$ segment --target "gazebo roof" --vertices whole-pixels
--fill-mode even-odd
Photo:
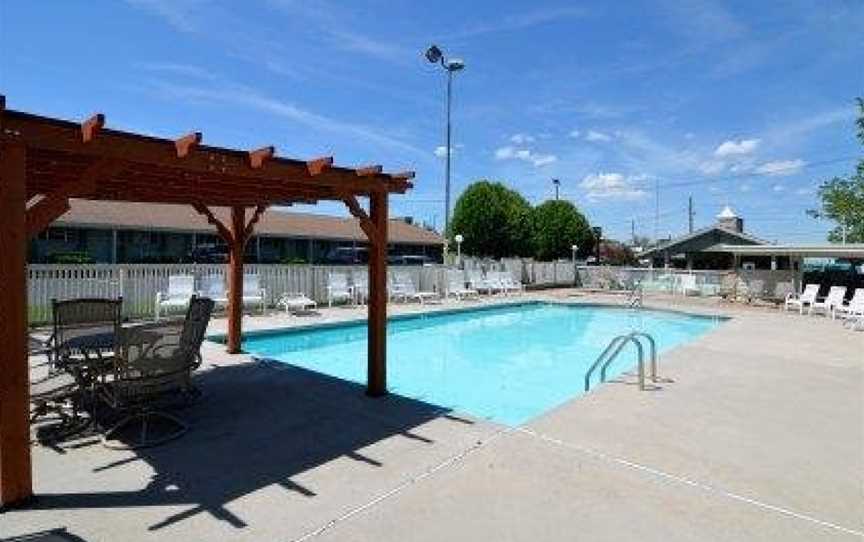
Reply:
[[[367,196],[374,192],[403,193],[412,187],[413,172],[389,174],[382,172],[381,166],[350,168],[333,166],[333,157],[323,157],[305,161],[278,157],[273,146],[248,151],[203,145],[201,132],[194,132],[174,140],[154,137],[105,128],[105,116],[98,113],[81,124],[12,110],[4,110],[5,101],[0,95],[0,128],[5,137],[21,142],[27,147],[27,197],[51,194],[61,190],[70,197],[155,203],[195,203],[208,206],[255,206],[324,200],[341,201],[350,196]]]

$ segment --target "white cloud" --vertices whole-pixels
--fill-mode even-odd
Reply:
[[[599,142],[607,142],[612,140],[611,136],[605,133],[593,130],[589,130],[584,138],[588,141]]]
[[[550,154],[544,154],[535,152],[528,149],[521,149],[511,146],[506,146],[497,149],[495,152],[495,158],[498,160],[520,160],[530,163],[536,167],[542,167],[558,161],[557,156]]]
[[[647,179],[646,175],[626,176],[620,173],[601,173],[592,174],[585,176],[579,185],[587,191],[586,197],[590,200],[594,201],[604,199],[633,200],[640,199],[646,196],[647,192],[641,188],[637,188],[633,183]]]
[[[802,168],[806,165],[806,161],[799,159],[792,160],[786,160],[765,162],[754,169],[755,172],[761,174],[775,176],[782,176],[791,175],[800,172]]]
[[[781,184],[775,184],[772,188],[774,192],[784,192],[785,190],[785,186]]]
[[[815,191],[811,188],[800,188],[795,191],[796,196],[797,195],[811,195],[815,193]]]
[[[198,29],[196,23],[193,19],[195,13],[200,13],[207,0],[127,0],[127,2],[134,7],[149,11],[154,14],[163,18],[166,22],[180,31],[185,32],[193,32]]]
[[[534,137],[530,135],[522,133],[517,133],[509,138],[512,143],[519,145],[522,145],[536,141]]]
[[[581,134],[581,133],[578,129],[574,129],[569,133],[569,137],[574,138],[579,138]]]
[[[760,139],[743,139],[738,141],[732,140],[728,140],[720,144],[714,152],[715,156],[720,157],[737,156],[750,154],[756,150],[760,143]]]
[[[726,167],[726,162],[719,160],[711,160],[700,163],[698,167],[701,172],[707,175],[715,175],[720,173],[724,171]]]
[[[739,190],[742,192],[747,193],[745,192],[750,192],[751,188],[750,184],[746,183],[743,183],[739,185]]]

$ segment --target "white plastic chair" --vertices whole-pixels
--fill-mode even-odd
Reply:
[[[185,310],[188,306],[190,300],[195,294],[195,280],[193,275],[170,275],[169,279],[167,292],[157,292],[155,300],[155,320],[160,319],[160,311],[169,312],[172,310]]]
[[[391,275],[391,297],[398,300],[400,298],[406,301],[410,299],[416,300],[423,304],[428,300],[434,299],[438,297],[437,292],[432,292],[418,291],[415,286],[411,277],[407,273],[401,272],[396,272]]]
[[[283,307],[287,314],[297,313],[301,312],[312,311],[317,308],[317,303],[308,297],[304,293],[298,292],[287,292],[282,294],[277,302],[277,306]]]
[[[217,306],[222,306],[226,305],[228,301],[224,278],[222,275],[207,275],[202,278],[201,285],[201,296],[212,299]]]
[[[245,274],[243,280],[243,290],[242,301],[243,305],[259,304],[262,314],[266,311],[266,290],[260,286],[260,276],[256,274]]]
[[[812,315],[817,311],[822,311],[827,317],[829,313],[833,320],[835,316],[834,307],[842,305],[846,291],[846,286],[832,286],[829,291],[828,295],[822,300],[817,300],[810,304],[808,314]]]
[[[353,298],[351,289],[348,284],[347,274],[339,273],[328,273],[327,290],[327,296],[328,306],[332,307],[334,301],[349,301]]]
[[[790,307],[798,310],[800,314],[803,314],[805,306],[808,306],[815,302],[817,298],[819,289],[819,284],[807,284],[801,294],[799,295],[792,293],[787,294],[784,303],[784,311],[788,311]]]
[[[864,319],[864,288],[856,288],[853,296],[847,304],[841,304],[834,307],[834,314],[844,320],[844,325],[859,318]]]
[[[466,298],[474,298],[479,299],[479,292],[476,290],[465,286],[466,282],[462,271],[454,270],[448,270],[446,275],[447,279],[446,297],[454,296],[458,302]]]

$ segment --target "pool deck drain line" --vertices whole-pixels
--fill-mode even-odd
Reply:
[[[384,493],[361,505],[357,506],[338,516],[320,527],[309,532],[293,540],[293,542],[302,542],[317,537],[341,523],[369,509],[378,504],[395,496],[410,487],[444,469],[459,463],[471,454],[481,449],[503,435],[513,432],[516,428],[508,427],[497,431],[489,436],[479,440],[474,444],[442,461],[417,475],[411,477]]]
[[[671,481],[694,487],[703,491],[748,504],[783,515],[813,523],[820,526],[864,538],[864,532],[819,519],[811,516],[728,491],[708,484],[670,473],[622,458],[606,454],[602,452],[583,447],[522,427],[518,427],[513,431],[537,438],[542,441],[575,451],[612,463],[643,472]]]

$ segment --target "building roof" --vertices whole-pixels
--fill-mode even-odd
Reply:
[[[69,210],[51,225],[55,226],[157,230],[216,233],[215,228],[189,205],[174,205],[71,199]],[[260,221],[256,226],[256,235],[357,241],[366,242],[367,238],[361,229],[358,219],[282,211],[272,208],[262,215]],[[443,244],[443,238],[436,233],[398,219],[391,219],[388,229],[390,243],[437,245]],[[225,208],[213,208],[214,215],[224,221],[229,221],[229,210]]]
[[[788,244],[780,245],[757,245],[743,246],[726,244],[706,249],[712,252],[727,252],[741,255],[762,256],[798,256],[816,258],[864,258],[864,244],[810,244],[792,245]]]
[[[718,214],[716,218],[723,219],[738,218],[738,215],[733,211],[729,205],[726,205],[722,211]]]
[[[710,234],[716,231],[721,232],[728,236],[736,237],[742,240],[744,244],[751,245],[764,245],[769,244],[767,241],[748,234],[721,227],[715,224],[694,231],[686,235],[671,240],[643,252],[640,257],[644,258],[649,257],[666,252],[674,252],[676,247],[686,243],[702,236]],[[723,245],[726,246],[738,246],[736,245]]]

